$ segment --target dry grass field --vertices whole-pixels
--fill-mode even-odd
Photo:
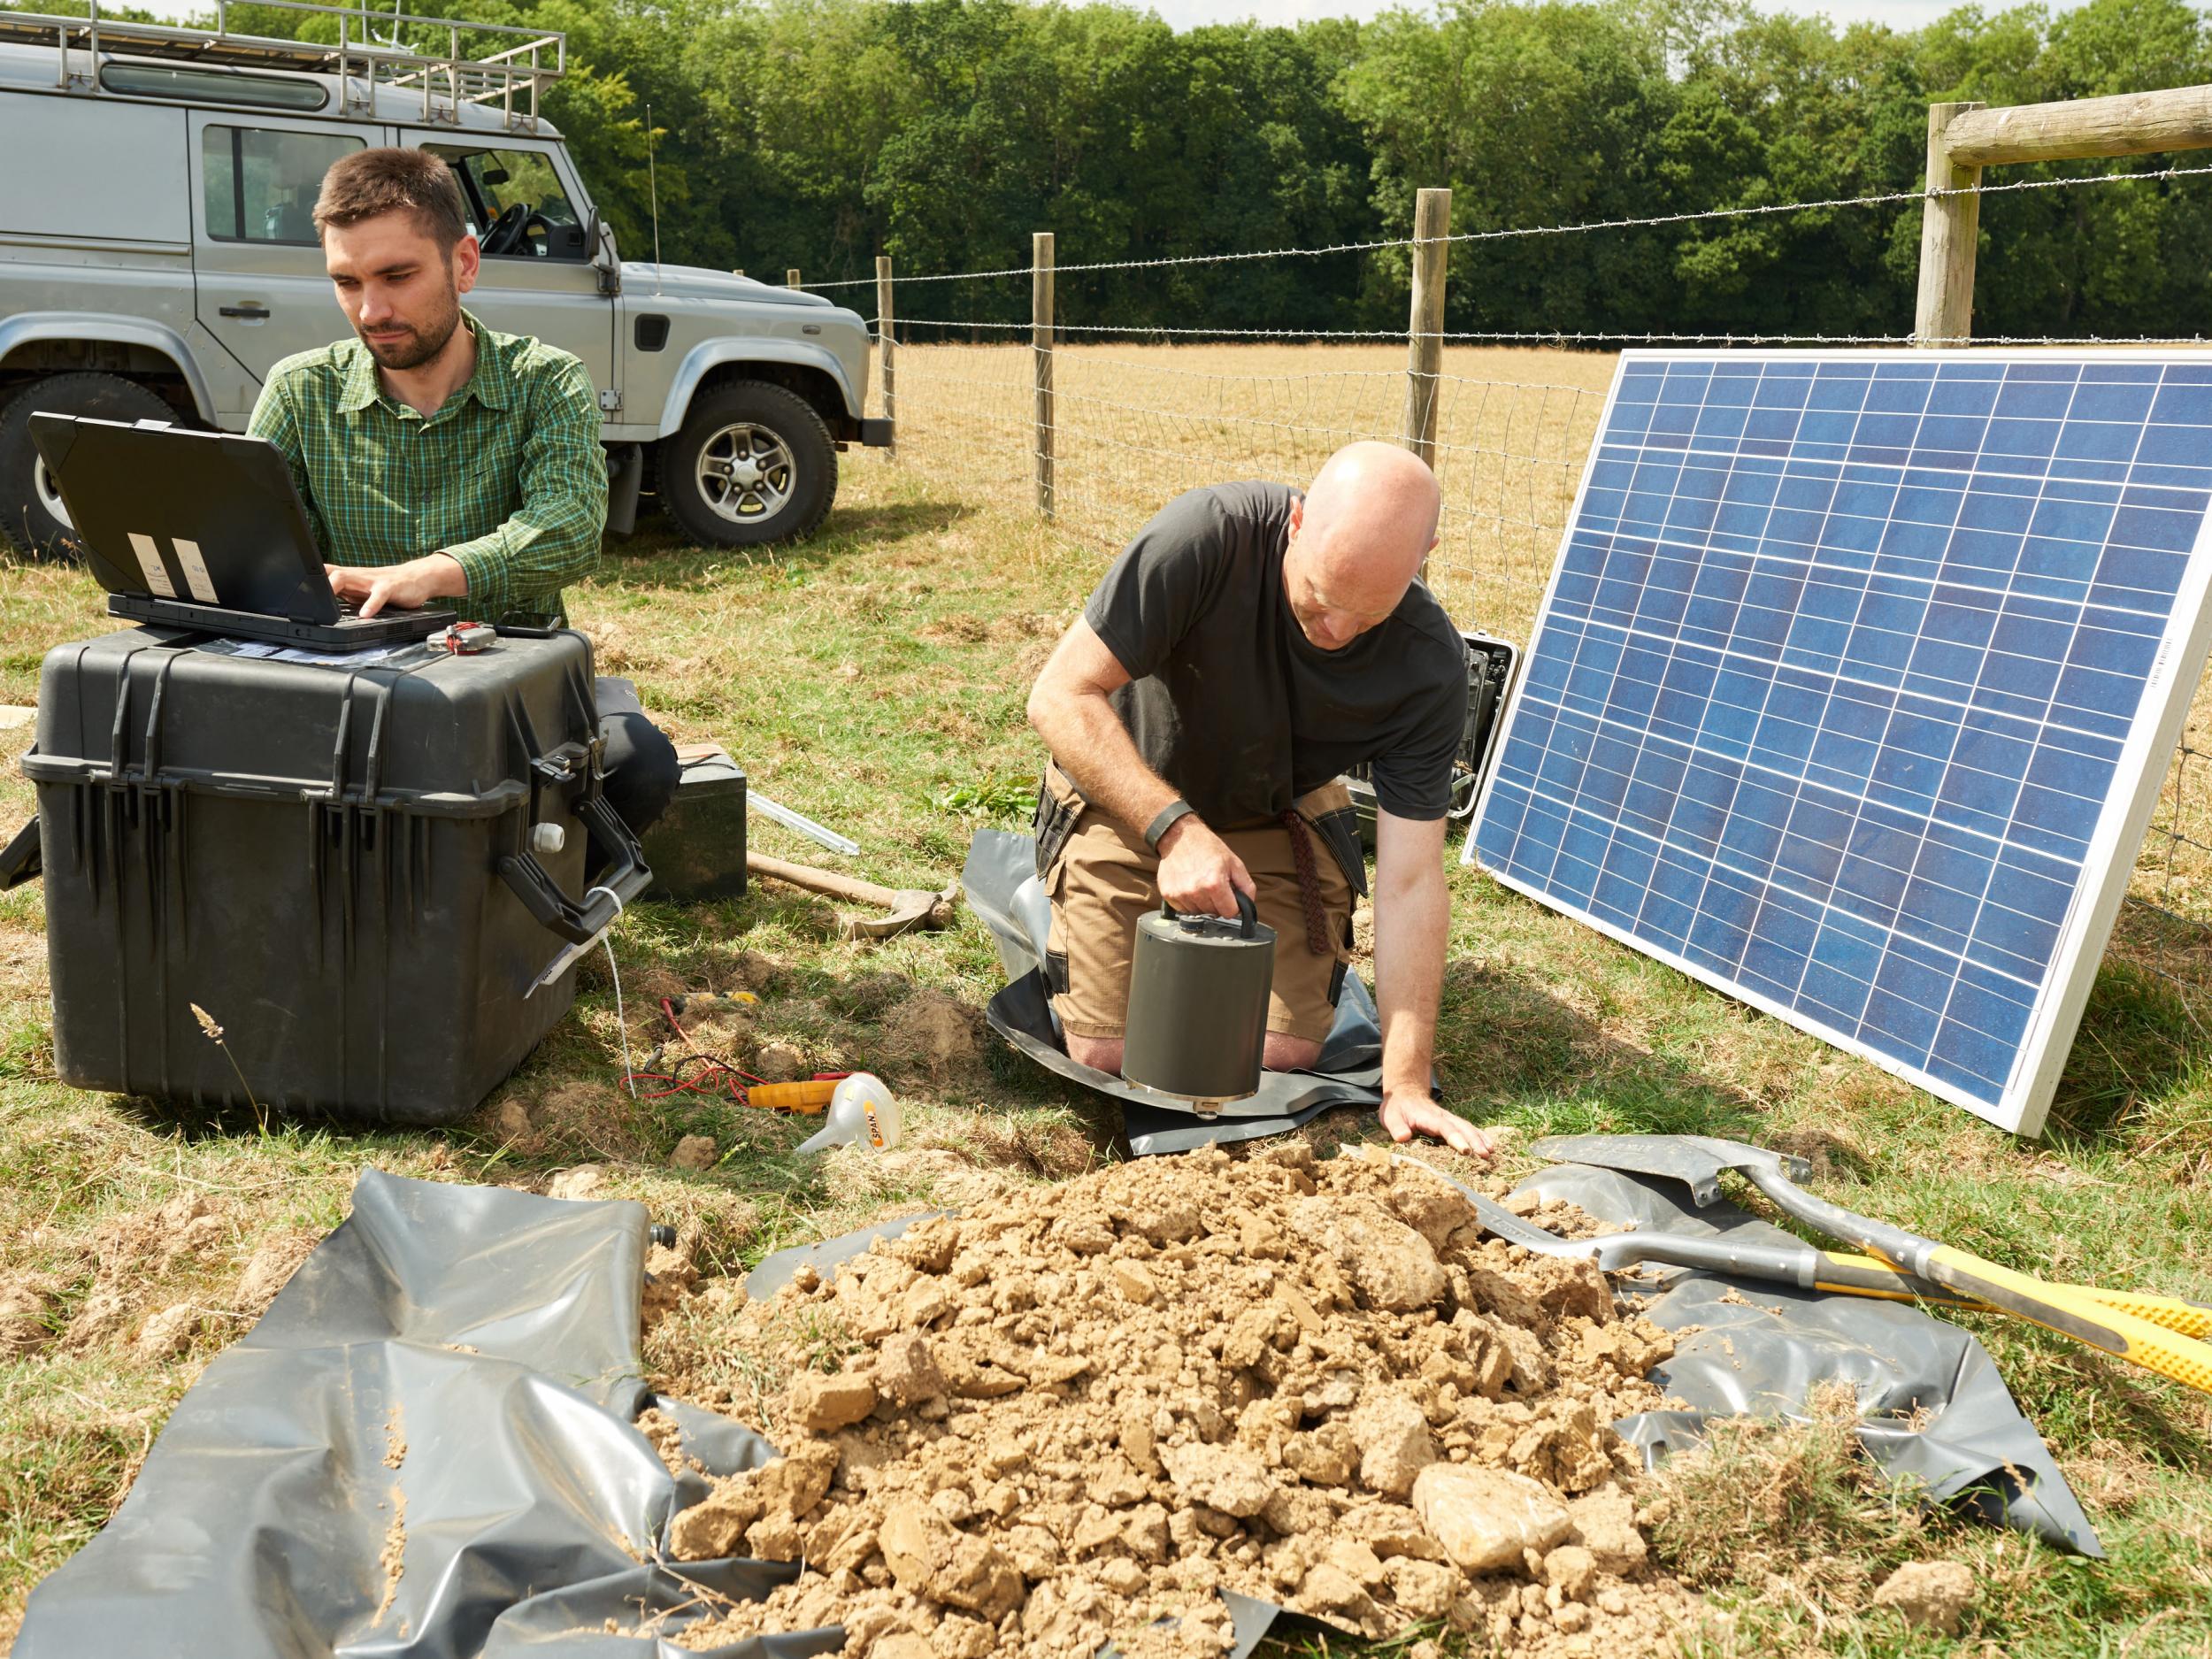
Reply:
[[[603,962],[580,966],[578,1009],[476,1113],[436,1132],[201,1112],[68,1089],[55,1077],[41,890],[0,895],[0,1650],[34,1586],[109,1519],[184,1389],[252,1321],[298,1255],[342,1218],[359,1171],[566,1190],[639,1199],[679,1228],[708,1285],[774,1250],[890,1215],[1065,1177],[1117,1156],[1115,1113],[980,1037],[979,1010],[1000,982],[995,952],[977,920],[876,946],[840,941],[830,905],[764,885],[728,904],[633,907],[613,937],[627,995],[621,1016]],[[596,577],[571,591],[575,618],[677,737],[726,742],[758,787],[857,838],[853,872],[899,887],[952,880],[975,828],[1023,824],[1040,756],[1022,717],[1026,684],[1098,574],[1107,548],[1179,488],[1229,475],[1302,477],[1345,437],[1394,431],[1403,389],[1396,349],[1071,349],[1064,356],[1063,525],[1047,530],[1027,512],[1026,354],[1010,350],[904,350],[899,457],[849,454],[837,511],[808,543],[747,556],[687,547],[662,526],[611,548]],[[2205,928],[2141,909],[2101,973],[2043,1142],[2024,1143],[1456,866],[1439,1056],[1448,1104],[1511,1135],[1501,1168],[1523,1172],[1526,1137],[1590,1131],[1718,1133],[1791,1148],[1814,1158],[1824,1194],[2026,1270],[2212,1301],[2212,999],[2153,970],[2205,953]],[[2151,1659],[2212,1654],[2212,1402],[2017,1323],[1969,1319],[2086,1504],[2112,1559],[2083,1563],[2021,1537],[1926,1514],[1869,1479],[1837,1425],[1733,1438],[1717,1459],[1676,1466],[1668,1560],[1728,1612],[1695,1652]],[[1444,418],[1451,511],[1440,580],[1460,616],[1519,638],[1611,367],[1600,357],[1518,352],[1455,353]],[[723,1036],[738,1056],[778,1041],[818,1067],[879,1070],[906,1105],[907,1142],[891,1156],[798,1156],[806,1126],[704,1095],[634,1100],[620,1089],[624,1036],[639,1056],[669,1034],[653,999],[682,989],[742,989],[762,1000]],[[0,560],[0,704],[33,703],[44,653],[107,626],[81,572]],[[1964,1562],[1978,1588],[1962,1638],[1917,1632],[1870,1600],[1880,1564],[1906,1558]],[[17,763],[29,733],[0,728],[0,832],[33,807]],[[2145,864],[2144,889],[2189,899],[2194,847]],[[804,861],[818,850],[757,819],[762,849]],[[707,1168],[671,1161],[691,1135],[715,1142]],[[663,1376],[709,1361],[649,1348]],[[1333,1114],[1326,1135],[1363,1133],[1364,1115]]]

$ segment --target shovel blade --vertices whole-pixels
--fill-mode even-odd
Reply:
[[[1641,1134],[1616,1135],[1591,1134],[1540,1139],[1530,1146],[1532,1153],[1550,1162],[1582,1164],[1686,1182],[1698,1208],[1709,1207],[1722,1196],[1718,1176],[1728,1169],[1776,1171],[1793,1181],[1808,1179],[1811,1170],[1806,1160],[1740,1142],[1705,1136]]]

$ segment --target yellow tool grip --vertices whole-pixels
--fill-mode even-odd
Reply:
[[[746,1090],[749,1104],[769,1110],[810,1115],[824,1112],[838,1087],[837,1080],[809,1080],[796,1082],[757,1084]]]
[[[1939,1246],[1925,1260],[1924,1275],[2002,1312],[2029,1320],[2200,1391],[2212,1394],[2212,1345],[2179,1335],[2071,1286],[2051,1285],[1946,1246]]]
[[[1824,1251],[1823,1261],[1841,1270],[1837,1284],[1816,1280],[1816,1289],[1898,1300],[1918,1300],[1973,1310],[1999,1311],[1979,1299],[1923,1280],[1915,1280],[1876,1256]],[[2107,1309],[2116,1310],[2184,1336],[2199,1339],[2212,1338],[2212,1307],[2160,1294],[2055,1282],[2047,1287],[2091,1299]],[[1878,1276],[1887,1276],[1895,1287],[1878,1287],[1870,1281]]]

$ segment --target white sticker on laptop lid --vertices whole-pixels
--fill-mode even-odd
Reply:
[[[212,605],[220,603],[218,595],[196,541],[182,538],[173,538],[173,545],[194,598],[201,603]]]
[[[161,560],[157,544],[151,537],[142,534],[130,533],[128,538],[149,588],[157,595],[171,599],[179,597]]]

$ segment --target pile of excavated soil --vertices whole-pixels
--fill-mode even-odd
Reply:
[[[1484,1239],[1471,1205],[1430,1171],[1352,1156],[1320,1162],[1296,1142],[1236,1161],[1217,1150],[1125,1164],[919,1224],[819,1280],[809,1271],[773,1296],[696,1325],[741,1355],[749,1386],[711,1402],[756,1423],[785,1453],[764,1469],[724,1479],[672,1525],[672,1554],[686,1561],[740,1555],[803,1563],[801,1576],[761,1602],[726,1608],[675,1639],[700,1648],[759,1632],[844,1624],[854,1659],[982,1659],[985,1655],[1092,1656],[1110,1639],[1128,1656],[1217,1655],[1230,1644],[1222,1588],[1271,1601],[1371,1637],[1446,1624],[1517,1654],[1655,1652],[1699,1604],[1649,1563],[1631,1486],[1638,1464],[1607,1425],[1663,1402],[1644,1372],[1672,1350],[1668,1334],[1618,1310],[1601,1274]],[[678,1456],[669,1425],[647,1423],[666,1455]]]

